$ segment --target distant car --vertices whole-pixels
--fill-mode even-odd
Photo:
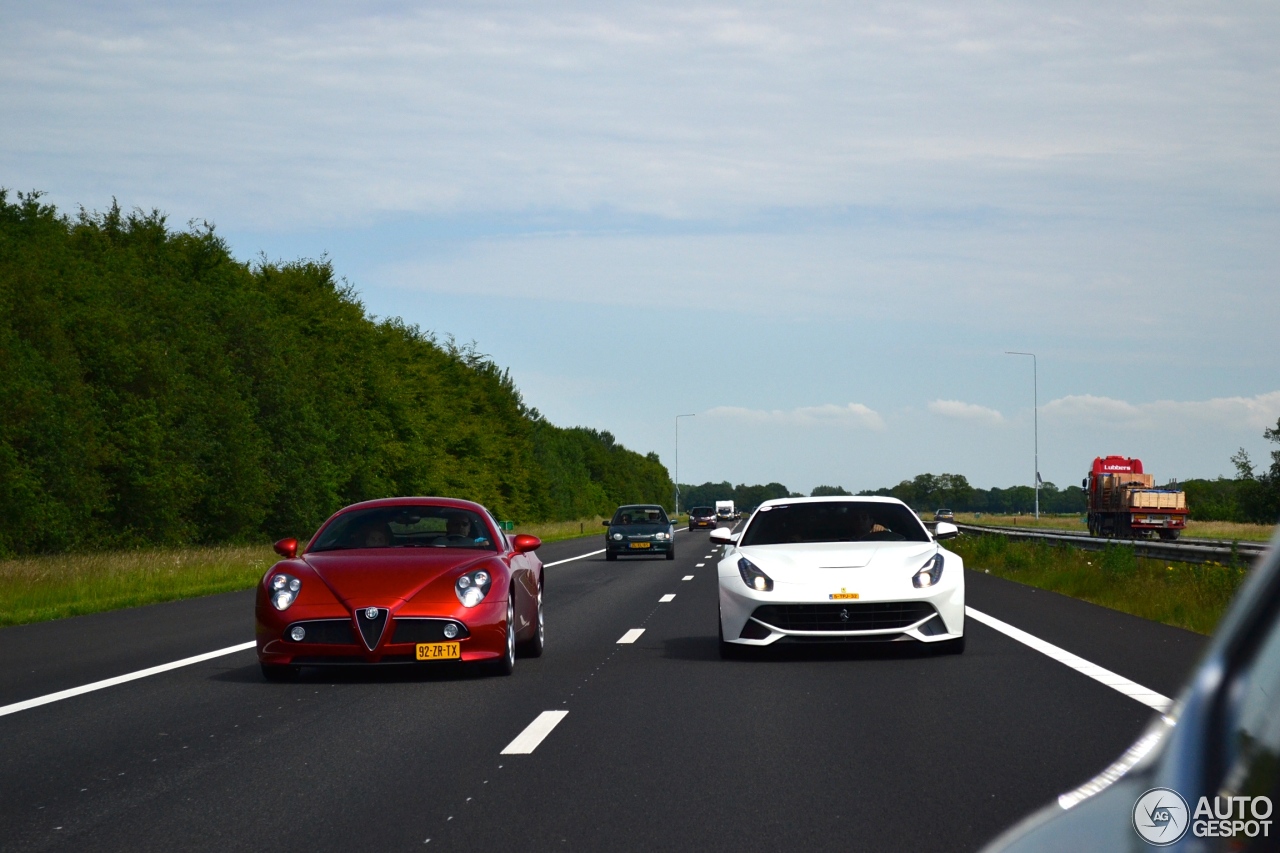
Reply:
[[[954,512],[950,509],[942,508],[936,510],[934,514],[934,521],[941,521],[954,522]]]
[[[674,526],[661,506],[655,505],[625,505],[618,508],[611,520],[603,522],[608,529],[605,535],[605,560],[614,561],[619,556],[647,556],[661,554],[668,560],[675,559]]]
[[[957,654],[965,650],[964,576],[962,559],[937,543],[957,534],[954,525],[942,522],[933,536],[904,502],[890,498],[823,497],[770,500],[760,505],[740,534],[721,527],[711,533],[711,542],[727,546],[718,565],[721,656],[740,657],[750,648],[782,643],[896,641],[911,640]]]
[[[1237,593],[1200,662],[1172,706],[1153,716],[1146,731],[1110,767],[1008,830],[983,850],[987,853],[1094,850],[1147,850],[1156,846],[1179,851],[1276,851],[1280,829],[1272,814],[1280,793],[1280,624],[1280,538],[1274,538],[1267,554]]]
[[[689,511],[689,520],[688,529],[692,530],[697,529],[705,529],[714,528],[716,524],[716,514],[714,508],[710,507],[695,507]]]
[[[284,558],[269,569],[258,585],[255,608],[257,651],[263,674],[269,680],[284,680],[296,675],[301,666],[331,664],[394,664],[447,660],[485,664],[498,674],[511,674],[519,644],[533,657],[541,655],[544,643],[543,566],[533,552],[542,544],[536,537],[520,534],[508,539],[490,513],[480,504],[447,498],[405,497],[369,501],[348,506],[326,520],[303,550],[296,539],[281,539],[274,548]]]

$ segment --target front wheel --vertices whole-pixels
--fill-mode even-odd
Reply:
[[[606,561],[616,561],[617,557],[616,553],[612,552],[606,550],[606,555],[605,557]]]
[[[512,674],[515,660],[515,648],[514,601],[515,593],[514,588],[509,591],[506,619],[506,641],[503,656],[490,665],[490,670],[493,675],[508,676]]]
[[[741,660],[746,656],[744,650],[738,645],[726,642],[723,635],[723,623],[718,613],[718,619],[719,655],[722,660]]]
[[[668,560],[675,560],[675,551],[673,547],[667,551],[665,557]]]
[[[523,643],[520,650],[523,656],[531,658],[536,658],[542,655],[545,645],[545,633],[542,586],[540,584],[537,595],[536,630],[534,637]]]

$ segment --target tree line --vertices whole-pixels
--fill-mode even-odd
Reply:
[[[1243,447],[1230,459],[1238,472],[1236,478],[1196,479],[1185,481],[1179,485],[1185,490],[1191,517],[1195,519],[1267,524],[1275,524],[1280,517],[1280,448],[1270,451],[1270,466],[1259,472]],[[1280,418],[1275,427],[1265,429],[1263,435],[1269,441],[1280,444]]]
[[[1032,512],[1035,502],[1034,489],[1026,486],[984,489],[972,487],[963,475],[947,474],[921,474],[896,486],[856,492],[857,496],[886,496],[900,499],[917,511],[926,512],[943,507],[962,512],[984,512],[1004,514]],[[749,486],[725,483],[705,483],[699,486],[681,485],[681,506],[687,508],[698,506],[714,506],[715,500],[734,500],[736,507],[751,508],[768,499],[804,496],[778,483]],[[1053,513],[1083,512],[1085,508],[1085,493],[1076,485],[1061,491],[1055,484],[1046,482],[1040,486],[1040,508],[1042,512]],[[851,496],[855,494],[839,486],[819,485],[812,490],[810,496]]]
[[[506,520],[562,520],[609,513],[620,502],[670,502],[674,486],[656,454],[640,455],[618,444],[609,432],[555,426],[525,404],[509,375],[480,352],[394,318],[375,321],[327,261],[238,262],[208,223],[174,232],[158,211],[61,214],[38,195],[0,193],[0,555],[166,544],[230,542],[309,534],[328,515],[345,504],[390,494],[448,495],[478,500]]]

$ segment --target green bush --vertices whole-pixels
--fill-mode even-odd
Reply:
[[[11,197],[0,189],[0,456],[0,555],[192,543],[236,542],[310,533],[329,514],[352,501],[397,494],[452,495],[481,501],[504,519],[551,520],[607,514],[620,502],[668,502],[673,485],[659,460],[624,449],[608,433],[556,427],[525,406],[509,375],[471,347],[443,341],[397,319],[375,321],[326,261],[239,263],[209,225],[171,233],[162,214],[120,211],[64,217],[33,194]]]

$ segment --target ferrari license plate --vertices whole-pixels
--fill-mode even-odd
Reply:
[[[438,643],[420,643],[416,645],[416,659],[420,661],[452,659],[460,659],[460,644],[456,642],[440,642]]]
[[[834,593],[829,595],[829,600],[855,600],[859,599],[859,593],[852,593],[842,592],[840,593]]]
[[[629,544],[631,549],[647,549],[651,547],[651,543],[647,542],[633,542]]]

